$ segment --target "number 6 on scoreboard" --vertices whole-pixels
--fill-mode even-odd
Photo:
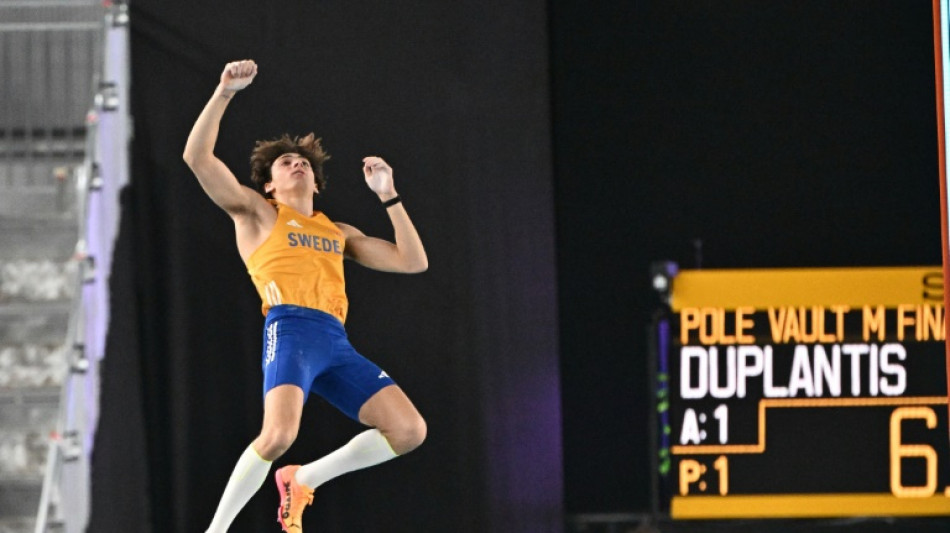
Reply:
[[[890,484],[892,493],[897,497],[928,497],[935,494],[937,483],[937,453],[931,446],[920,444],[903,444],[901,437],[901,422],[905,419],[924,419],[929,430],[935,428],[937,424],[937,418],[935,413],[930,407],[901,407],[894,410],[890,419]],[[902,458],[922,457],[926,463],[926,484],[922,486],[906,486],[902,484]]]

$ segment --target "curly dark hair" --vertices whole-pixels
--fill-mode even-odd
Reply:
[[[267,141],[257,141],[251,155],[251,179],[258,191],[264,196],[269,198],[273,196],[264,190],[265,184],[271,181],[271,167],[277,158],[287,153],[296,153],[307,159],[311,165],[318,191],[322,192],[326,186],[326,178],[324,174],[323,165],[330,157],[321,146],[321,139],[316,137],[311,133],[303,137],[291,137],[285,133],[279,138]]]

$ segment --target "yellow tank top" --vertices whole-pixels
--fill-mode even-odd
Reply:
[[[307,217],[288,206],[272,201],[276,205],[278,216],[272,231],[263,244],[252,253],[245,264],[262,301],[262,313],[266,316],[268,310],[274,305],[289,304],[321,310],[338,318],[341,322],[345,321],[348,305],[345,289],[343,266],[344,235],[322,212],[314,212],[313,217]]]

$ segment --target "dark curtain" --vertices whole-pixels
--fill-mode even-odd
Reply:
[[[346,325],[355,347],[386,369],[412,398],[429,424],[429,439],[419,450],[382,466],[344,476],[320,488],[305,520],[314,531],[561,531],[562,464],[551,149],[545,3],[487,2],[199,2],[139,0],[132,3],[132,182],[123,195],[121,226],[111,284],[113,313],[102,376],[102,415],[95,445],[91,531],[203,532],[238,456],[259,430],[262,412],[260,358],[262,318],[258,300],[236,251],[231,221],[204,194],[180,158],[189,129],[213,90],[225,62],[249,57],[259,62],[259,79],[234,99],[223,121],[216,153],[244,180],[250,171],[246,161],[255,140],[315,131],[333,157],[326,167],[330,185],[316,207],[375,236],[391,237],[388,218],[361,178],[361,157],[380,154],[393,166],[396,185],[427,246],[431,270],[419,276],[397,276],[346,266],[351,311]],[[310,461],[343,444],[361,428],[314,397],[307,404],[298,441],[278,464]],[[233,532],[275,531],[276,492],[269,479],[237,519]]]
[[[650,261],[674,260],[683,268],[749,268],[921,265],[940,265],[940,226],[931,2],[924,0],[739,0],[648,2],[593,2],[558,0],[551,4],[556,183],[566,503],[567,513],[647,511],[650,505],[649,410],[646,327],[660,302],[650,284]],[[593,220],[602,231],[586,231]]]

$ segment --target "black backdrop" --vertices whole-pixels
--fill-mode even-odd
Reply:
[[[644,510],[649,503],[648,406],[645,329],[658,300],[649,285],[648,267],[652,260],[671,259],[684,268],[697,267],[697,254],[705,268],[931,265],[941,262],[933,45],[931,3],[925,0],[735,0],[591,4],[570,0],[551,3],[558,264],[564,429],[566,508],[569,513]]]
[[[387,158],[430,252],[431,270],[420,276],[401,277],[347,269],[352,306],[348,328],[358,348],[387,368],[404,386],[430,422],[430,440],[416,453],[368,472],[352,474],[322,489],[306,519],[322,531],[558,531],[562,509],[569,513],[646,511],[649,505],[645,327],[655,304],[646,273],[651,260],[672,259],[684,266],[753,267],[936,264],[940,261],[932,38],[929,1],[923,0],[604,2],[427,3],[321,2],[272,6],[241,0],[225,4],[140,0],[133,3],[134,182],[126,194],[113,286],[115,312],[103,374],[103,415],[96,444],[92,531],[198,531],[207,523],[233,462],[260,425],[258,304],[233,246],[229,221],[205,198],[179,159],[184,139],[226,60],[252,56],[262,67],[256,83],[234,101],[224,121],[218,154],[242,175],[253,139],[316,130],[332,154],[326,212],[373,234],[387,234],[386,220],[359,180],[359,157],[374,152]],[[357,428],[320,402],[309,403],[301,436],[287,460],[306,460],[345,441]],[[233,531],[266,531],[273,527],[274,495],[265,486]]]

